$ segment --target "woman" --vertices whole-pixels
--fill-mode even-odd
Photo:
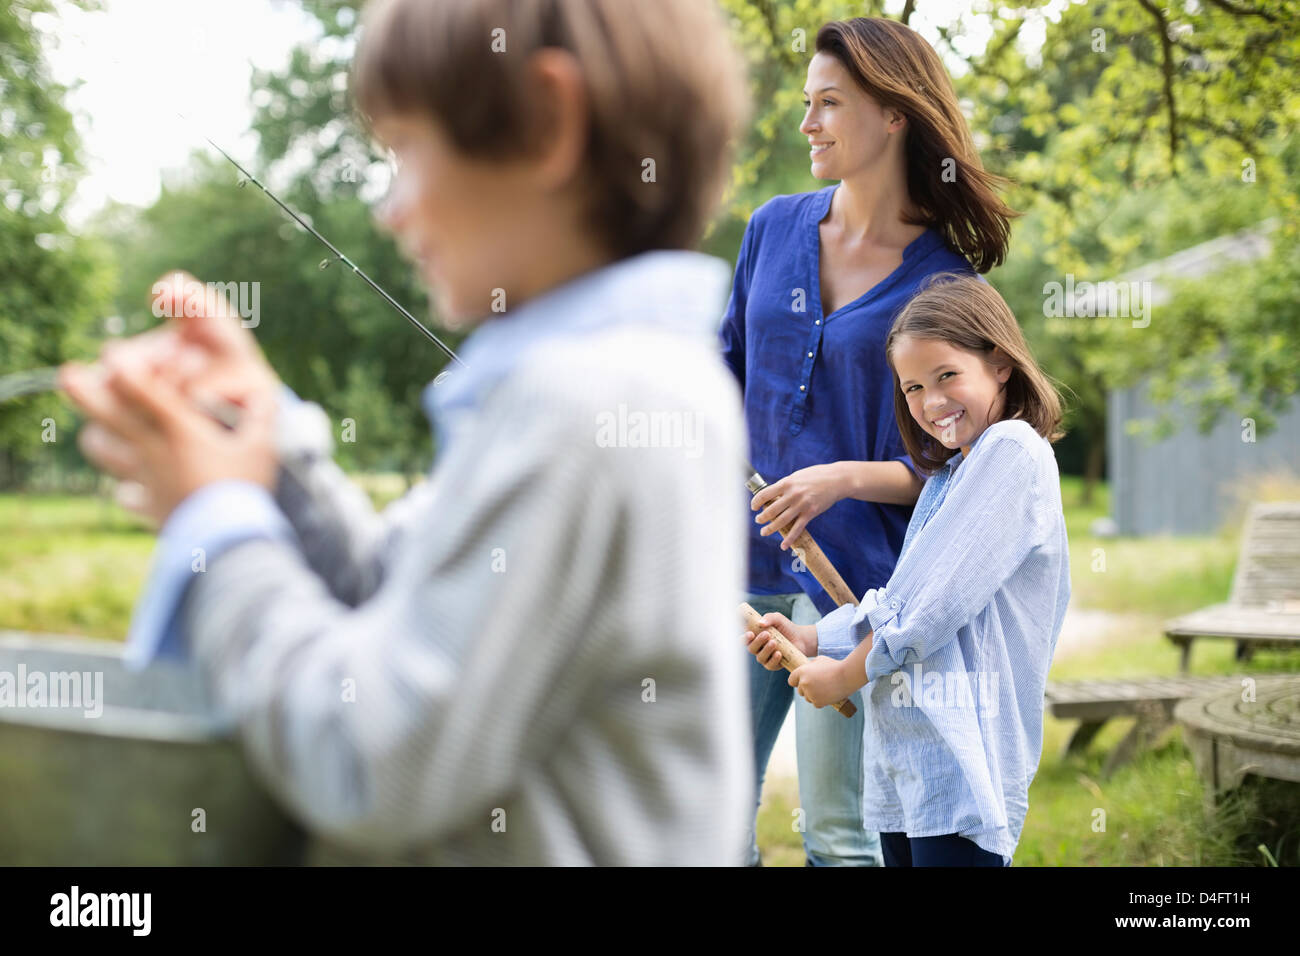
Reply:
[[[722,332],[724,354],[743,388],[753,464],[772,484],[753,498],[748,601],[761,613],[779,611],[798,624],[813,623],[836,605],[773,531],[795,537],[807,526],[856,595],[885,583],[894,568],[922,481],[907,454],[894,419],[891,376],[884,360],[884,339],[896,315],[928,276],[945,271],[983,273],[1002,262],[1014,213],[995,194],[1001,180],[983,169],[947,73],[934,50],[909,27],[886,18],[859,18],[828,23],[819,30],[804,89],[806,112],[799,131],[809,139],[812,176],[841,182],[811,193],[775,197],[756,210],[745,230]],[[805,853],[809,865],[880,865],[879,838],[862,827],[862,716],[848,720],[831,708],[819,711],[801,700],[796,705],[796,732]],[[766,763],[793,696],[785,675],[750,661],[751,710],[759,793]],[[751,838],[750,864],[759,864],[758,848]]]

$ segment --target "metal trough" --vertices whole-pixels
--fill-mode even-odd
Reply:
[[[198,672],[173,665],[156,665],[138,673],[123,668],[120,645],[86,639],[39,637],[0,631],[0,865],[291,865],[306,862],[308,840],[252,776],[228,722],[216,712]],[[102,674],[102,713],[94,717],[91,697],[97,677]],[[67,706],[75,689],[72,674],[82,675],[80,706]],[[48,687],[44,703],[33,694],[33,674]],[[203,810],[205,831],[195,832],[196,810]]]

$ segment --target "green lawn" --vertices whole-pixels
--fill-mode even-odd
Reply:
[[[153,546],[153,536],[147,525],[109,501],[93,497],[0,495],[0,628],[80,635],[121,640],[126,634],[131,608],[144,580]]]
[[[1046,716],[1043,759],[1030,791],[1030,809],[1015,861],[1017,865],[1199,865],[1265,864],[1260,844],[1283,865],[1300,865],[1300,787],[1268,784],[1243,788],[1208,818],[1203,812],[1203,788],[1175,729],[1157,747],[1106,780],[1100,772],[1106,754],[1126,731],[1131,721],[1113,720],[1085,753],[1062,761],[1059,755],[1071,726]],[[154,538],[145,523],[98,498],[0,495],[0,627],[121,640],[147,568]],[[1104,487],[1090,507],[1080,505],[1080,482],[1067,477],[1062,483],[1071,546],[1072,606],[1121,613],[1127,625],[1101,645],[1053,664],[1052,680],[1177,673],[1178,653],[1161,635],[1161,623],[1168,617],[1227,598],[1238,546],[1237,531],[1194,538],[1096,539],[1089,534],[1090,522],[1108,510]],[[793,780],[769,786],[759,820],[759,839],[766,865],[803,865],[803,855],[792,812],[800,803]],[[1244,669],[1235,663],[1230,642],[1201,642],[1193,653],[1193,673],[1300,672],[1300,654],[1261,653]],[[385,479],[366,485],[380,503],[398,495],[405,484]]]
[[[0,494],[0,628],[124,640],[132,607],[146,577],[155,538],[149,524],[103,497]],[[407,481],[399,475],[365,475],[358,481],[379,507],[404,493]]]

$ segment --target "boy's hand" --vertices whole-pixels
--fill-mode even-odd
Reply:
[[[272,401],[279,386],[278,377],[263,357],[254,336],[240,321],[237,311],[213,289],[205,288],[201,298],[190,296],[199,283],[192,275],[178,272],[169,275],[154,285],[164,312],[172,318],[166,327],[119,344],[120,348],[127,348],[151,334],[159,335],[170,350],[176,379],[190,395],[200,400],[218,398],[237,404]]]
[[[237,427],[230,430],[193,405],[174,383],[154,368],[118,361],[101,370],[67,364],[60,373],[66,393],[90,419],[79,436],[79,447],[91,462],[126,483],[119,488],[119,501],[131,510],[142,513],[161,525],[184,499],[205,485],[224,480],[244,480],[273,490],[278,463],[274,440],[275,403],[256,397],[244,402]]]
[[[814,657],[817,652],[817,634],[815,625],[797,625],[778,612],[772,612],[760,618],[764,628],[772,628],[779,632],[807,657]],[[743,637],[748,649],[766,669],[774,671],[782,668],[785,663],[775,641],[761,631],[757,634],[748,630]]]
[[[851,696],[856,690],[844,662],[819,656],[809,660],[806,664],[795,669],[790,675],[788,683],[811,704],[818,709],[835,704]]]
[[[242,325],[234,308],[213,289],[205,287],[189,273],[173,272],[154,284],[155,304],[169,319],[163,324],[138,335],[106,342],[101,351],[99,366],[126,365],[161,374],[201,405],[218,399],[240,406],[261,399],[268,402],[279,387],[279,379],[261,354],[253,334]],[[202,295],[193,295],[202,287]]]
[[[99,364],[88,367],[69,362],[61,371],[60,381],[67,394],[90,418],[78,441],[84,453],[97,466],[122,480],[118,500],[126,507],[162,523],[181,500],[203,485],[226,479],[244,479],[273,488],[276,465],[273,432],[279,380],[262,357],[250,332],[239,323],[235,312],[209,292],[202,301],[186,301],[186,291],[194,277],[179,273],[160,283],[164,312],[176,317],[164,327],[104,346]],[[229,432],[195,405],[216,397],[241,407],[238,428]]]

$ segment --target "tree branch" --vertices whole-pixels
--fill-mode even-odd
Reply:
[[[1208,0],[1211,4],[1237,17],[1256,16],[1271,22],[1277,22],[1277,17],[1266,11],[1256,8],[1233,4],[1230,0]]]
[[[1162,48],[1162,66],[1164,93],[1169,122],[1169,143],[1171,175],[1176,179],[1178,174],[1176,164],[1178,137],[1178,119],[1174,91],[1174,71],[1172,43],[1169,36],[1168,24],[1162,11],[1149,0],[1138,0],[1141,6],[1149,12],[1156,21]]]

